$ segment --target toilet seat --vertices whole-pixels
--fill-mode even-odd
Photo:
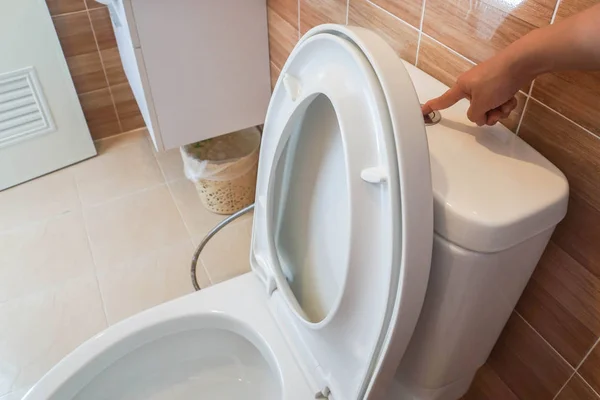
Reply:
[[[271,299],[270,305],[285,336],[289,338],[313,387],[330,392],[332,398],[347,399],[362,398],[372,391],[378,381],[385,382],[391,378],[412,334],[424,298],[429,271],[433,230],[431,188],[428,153],[420,107],[409,77],[401,61],[381,38],[364,29],[323,24],[306,34],[290,55],[276,84],[265,122],[258,175],[251,261],[252,269],[262,280]]]
[[[221,329],[245,339],[255,346],[271,368],[271,379],[279,382],[281,393],[272,398],[295,400],[325,396],[330,399],[349,400],[381,395],[385,391],[406,348],[416,324],[425,295],[430,266],[433,231],[433,205],[426,136],[416,94],[402,62],[382,39],[366,29],[323,24],[307,33],[292,52],[275,87],[266,120],[261,149],[251,255],[251,273],[145,311],[115,325],[82,345],[53,368],[26,396],[25,400],[72,399],[98,385],[104,374],[118,371],[120,359],[134,363],[142,345],[178,346],[174,333]],[[210,343],[199,342],[198,346],[210,347]]]

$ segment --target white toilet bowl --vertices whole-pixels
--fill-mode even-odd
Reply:
[[[290,56],[272,95],[262,139],[250,260],[252,272],[151,309],[116,324],[83,344],[46,374],[26,396],[25,400],[175,399],[378,399],[454,400],[465,393],[477,368],[484,363],[556,225],[566,212],[568,186],[563,174],[534,150],[503,127],[476,128],[465,119],[465,101],[444,113],[442,122],[425,130],[417,95],[430,98],[441,93],[446,87],[412,66],[403,63],[383,40],[366,29],[324,24],[305,34]]]

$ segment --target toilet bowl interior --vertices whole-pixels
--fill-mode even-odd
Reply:
[[[54,394],[49,399],[97,400],[120,399],[137,400],[188,399],[198,397],[220,399],[282,399],[282,384],[272,355],[254,344],[255,339],[247,336],[245,330],[241,330],[220,321],[209,326],[174,330],[168,326],[183,328],[181,321],[172,321],[154,328],[151,332],[172,331],[149,339],[144,331],[127,339],[127,342],[137,341],[145,343],[132,350],[124,352],[118,350],[130,347],[125,342],[117,343],[114,348],[93,359]]]

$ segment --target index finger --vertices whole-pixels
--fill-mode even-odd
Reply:
[[[456,103],[467,96],[457,85],[455,85],[439,97],[432,99],[425,103],[422,107],[422,113],[425,115],[438,110],[442,110],[450,107]]]

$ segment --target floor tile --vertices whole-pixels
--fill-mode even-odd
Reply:
[[[76,211],[20,228],[0,233],[0,303],[32,292],[51,287],[73,278],[93,271],[93,264],[81,211]]]
[[[156,152],[155,156],[167,182],[175,181],[176,180],[185,179],[184,168],[182,159],[181,154],[179,148],[161,152]]]
[[[85,217],[95,264],[98,269],[105,268],[137,259],[141,255],[147,254],[158,248],[178,243],[188,238],[187,232],[168,190],[166,184],[140,192],[94,207],[84,210]]]
[[[347,11],[347,0],[300,0],[300,30],[302,35],[312,28],[321,24],[328,23],[345,24]]]
[[[190,276],[190,263],[194,249],[189,239],[181,243],[159,249],[129,262],[112,266],[100,272],[98,278],[109,324],[113,324],[125,318],[162,303],[190,293],[194,291]],[[210,283],[202,264],[197,267],[197,276],[200,287],[209,287]]]
[[[24,224],[42,220],[54,216],[79,209],[80,207],[75,181],[70,169],[66,169],[44,176],[0,192],[0,231],[11,229]]]
[[[200,256],[203,262],[210,280],[214,284],[232,278],[250,271],[250,267],[249,263],[252,228],[253,214],[251,213],[241,217],[224,228],[211,239],[204,249]],[[194,244],[197,245],[202,239],[202,237],[194,237]]]
[[[130,141],[130,145],[118,145],[113,143],[108,152],[101,146],[111,146],[110,142],[100,146],[98,156],[77,165],[74,172],[83,206],[96,205],[144,189],[158,185],[164,181],[158,165],[146,140],[142,140],[134,136],[123,135],[114,139],[118,144],[119,140]]]
[[[168,183],[169,187],[174,198],[175,202],[192,237],[203,236],[211,229],[227,216],[215,214],[207,210],[203,205],[193,183],[186,179]]]
[[[83,342],[106,327],[106,321],[96,280],[92,273],[87,276],[71,280],[61,286],[28,295],[0,305],[0,396],[30,387],[45,373],[62,358]]]

